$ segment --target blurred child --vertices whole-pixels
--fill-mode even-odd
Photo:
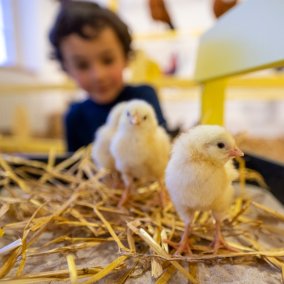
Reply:
[[[130,56],[132,52],[131,45],[132,40],[127,27],[115,13],[92,2],[76,1],[63,1],[60,9],[53,26],[50,31],[49,38],[54,49],[53,53],[53,57],[59,61],[63,69],[78,85],[81,88],[87,92],[88,98],[84,101],[72,104],[67,112],[65,116],[65,132],[67,143],[68,151],[72,152],[83,146],[87,145],[93,141],[96,130],[105,123],[107,117],[112,107],[120,102],[135,99],[141,99],[146,101],[152,105],[156,113],[160,125],[167,127],[166,121],[163,115],[158,98],[155,91],[152,87],[146,85],[134,86],[126,85],[123,80],[123,71],[127,64]]]

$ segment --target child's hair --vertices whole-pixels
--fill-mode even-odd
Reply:
[[[132,51],[131,43],[132,39],[127,26],[117,15],[108,9],[104,8],[93,2],[75,1],[62,1],[60,9],[53,26],[50,31],[49,35],[49,39],[54,49],[52,54],[52,58],[57,59],[63,68],[63,61],[64,59],[60,49],[60,44],[64,38],[72,34],[76,34],[85,39],[94,39],[104,28],[109,27],[114,31],[123,48],[126,58],[129,58]]]

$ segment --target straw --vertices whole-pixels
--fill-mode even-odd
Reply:
[[[56,153],[51,150],[47,163],[32,161],[22,158],[4,155],[0,156],[0,184],[2,188],[0,195],[0,258],[1,263],[0,272],[1,283],[40,283],[62,281],[69,283],[92,283],[107,278],[114,283],[124,283],[129,279],[144,277],[145,271],[151,271],[153,280],[158,284],[168,283],[177,272],[182,275],[191,283],[198,283],[198,267],[200,263],[207,265],[221,261],[227,263],[233,262],[246,264],[248,260],[256,265],[260,259],[267,263],[272,264],[283,277],[284,266],[283,262],[284,248],[280,246],[264,246],[260,239],[268,237],[272,239],[283,238],[283,229],[278,224],[284,221],[284,215],[264,205],[251,200],[248,196],[245,181],[247,177],[258,179],[261,183],[262,179],[258,174],[247,171],[243,162],[240,162],[242,195],[236,198],[228,213],[228,217],[222,225],[222,230],[229,245],[238,249],[235,253],[220,249],[217,254],[213,254],[209,243],[213,240],[214,223],[210,212],[195,212],[190,239],[193,255],[174,256],[175,249],[163,240],[167,239],[178,243],[185,227],[170,201],[162,207],[155,201],[160,199],[160,183],[156,182],[147,186],[139,187],[124,209],[117,208],[123,188],[113,188],[105,181],[110,179],[112,173],[97,170],[90,157],[90,148],[82,148],[69,158],[55,166]]]

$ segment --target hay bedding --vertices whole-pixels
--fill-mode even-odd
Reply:
[[[196,214],[191,241],[195,250],[193,256],[174,256],[174,250],[161,240],[165,238],[178,242],[184,227],[171,204],[164,208],[158,207],[159,189],[156,183],[140,188],[125,210],[118,209],[117,205],[123,189],[112,189],[101,181],[109,173],[97,171],[90,158],[88,149],[82,149],[67,160],[58,165],[54,165],[55,155],[51,153],[47,164],[3,155],[0,161],[0,182],[2,189],[0,197],[0,258],[1,264],[0,271],[1,283],[147,283],[280,283],[284,274],[284,216],[282,207],[270,195],[259,189],[246,190],[245,195],[242,189],[231,209],[228,219],[224,223],[223,230],[231,245],[239,249],[238,254],[220,250],[216,256],[211,254],[209,245],[213,235],[212,219],[209,213]],[[6,246],[18,241],[13,250]],[[244,187],[243,181],[240,187]]]

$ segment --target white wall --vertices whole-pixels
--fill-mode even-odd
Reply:
[[[0,84],[8,83],[12,84],[21,83],[52,82],[50,83],[59,82],[65,80],[66,76],[61,70],[58,63],[49,59],[49,55],[51,50],[48,40],[48,32],[54,19],[58,6],[58,2],[54,0],[9,0],[13,5],[14,19],[16,24],[15,35],[17,42],[17,64],[20,69],[25,69],[27,72],[0,71]],[[166,68],[170,57],[174,53],[179,53],[179,61],[183,63],[179,68],[179,75],[189,76],[193,71],[194,60],[197,41],[193,35],[205,29],[213,23],[213,19],[210,13],[210,8],[209,4],[212,0],[165,0],[168,6],[174,22],[179,29],[186,31],[185,35],[182,35],[173,41],[168,41],[158,40],[147,43],[142,41],[137,43],[137,47],[145,49],[149,55],[159,62],[162,68]],[[49,93],[43,93],[14,94],[0,95],[0,131],[11,127],[14,113],[17,106],[24,105],[29,112],[29,117],[32,129],[36,132],[43,132],[47,129],[48,117],[52,112],[64,111],[69,100],[75,97],[71,94],[63,94],[59,92],[55,92]],[[148,0],[116,0],[120,3],[118,12],[134,33],[151,32],[162,31],[167,29],[166,25],[152,20],[148,8]],[[96,0],[101,4],[106,5],[109,0]]]
[[[12,0],[14,10],[15,22],[17,26],[16,31],[16,37],[18,49],[17,60],[19,66],[27,69],[35,74],[38,80],[45,81],[60,81],[65,78],[62,73],[59,66],[56,62],[49,59],[50,47],[48,40],[48,32],[54,19],[58,6],[58,2],[53,0]],[[187,35],[199,33],[211,26],[214,21],[210,6],[211,0],[165,0],[172,18],[175,25],[181,30],[186,31]],[[134,33],[163,31],[167,29],[166,25],[152,20],[148,8],[148,0],[116,0],[120,3],[118,12]],[[168,45],[163,44],[155,48],[155,53],[152,52],[152,56],[156,54],[158,58],[162,51],[167,53],[167,49],[170,50],[175,43]],[[182,38],[185,48],[189,47],[189,53],[192,53],[190,46],[192,41],[195,46],[194,38],[189,37]],[[98,3],[106,5],[109,0],[93,0]],[[179,37],[177,45],[181,45],[181,40]]]

